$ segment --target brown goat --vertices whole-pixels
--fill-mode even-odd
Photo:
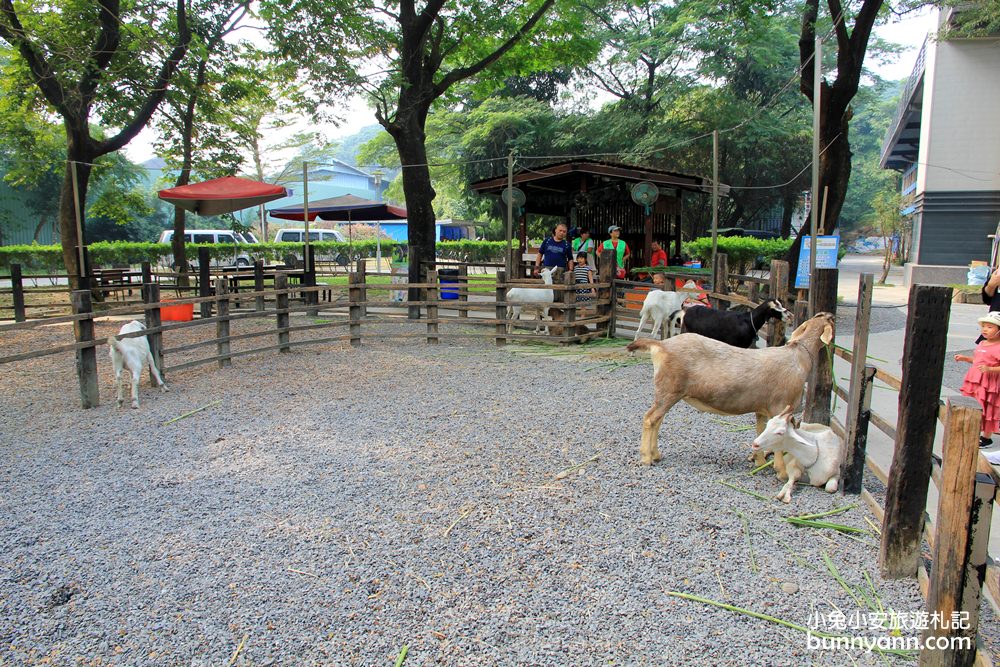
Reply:
[[[761,349],[741,349],[697,334],[685,333],[663,341],[637,339],[627,346],[628,351],[643,349],[651,353],[654,371],[654,401],[644,417],[640,455],[643,466],[661,460],[658,444],[659,429],[666,413],[679,401],[683,400],[701,411],[724,415],[756,413],[758,434],[769,418],[782,413],[787,405],[799,405],[805,384],[820,349],[833,340],[834,316],[829,313],[819,313],[799,326],[791,335],[786,346]],[[782,468],[776,460],[776,470]]]

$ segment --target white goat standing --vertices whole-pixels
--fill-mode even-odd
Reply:
[[[508,303],[506,314],[507,324],[507,333],[512,333],[512,320],[518,320],[522,311],[534,313],[536,322],[535,334],[542,331],[542,319],[549,317],[549,308],[554,302],[554,290],[548,289],[510,288],[505,295]],[[540,275],[545,285],[553,285],[553,275],[557,268],[553,267],[540,270]],[[544,332],[548,334],[548,327],[544,326]]]
[[[784,412],[769,419],[764,430],[753,441],[751,447],[755,453],[775,452],[776,457],[784,451],[785,475],[778,471],[778,478],[788,480],[775,497],[786,503],[790,503],[795,483],[803,477],[811,486],[823,486],[828,493],[833,493],[838,489],[841,465],[845,456],[845,444],[828,426],[812,423],[796,423],[792,416],[792,409],[789,405]]]
[[[152,353],[145,335],[118,340],[116,336],[109,336],[108,341],[110,355],[114,370],[118,407],[123,406],[123,391],[122,376],[123,368],[127,367],[131,374],[131,386],[132,408],[139,408],[138,392],[141,374],[147,364],[162,392],[168,391],[167,387],[155,365]],[[145,326],[139,322],[134,320],[120,327],[119,334],[126,334],[145,330]]]
[[[659,330],[661,338],[669,338],[673,333],[668,321],[672,313],[680,310],[689,294],[682,292],[652,290],[645,297],[641,311],[640,321],[635,334],[634,340],[638,338],[647,320],[652,316],[653,322],[650,334],[655,338]]]

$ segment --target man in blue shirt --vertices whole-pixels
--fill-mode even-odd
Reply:
[[[541,245],[536,260],[533,275],[538,276],[541,268],[550,268],[559,267],[568,271],[572,271],[573,258],[571,244],[567,239],[567,226],[563,223],[559,223],[554,227],[552,237],[545,239]]]

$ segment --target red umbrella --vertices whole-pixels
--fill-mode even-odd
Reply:
[[[237,177],[225,177],[158,191],[159,198],[183,209],[205,216],[218,215],[256,206],[287,196],[287,192],[284,187]]]

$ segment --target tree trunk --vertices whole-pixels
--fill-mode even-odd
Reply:
[[[812,206],[816,206],[819,214],[817,221],[817,235],[830,234],[837,228],[840,214],[844,204],[851,171],[851,151],[848,138],[849,124],[852,113],[849,106],[846,112],[832,122],[825,122],[826,110],[830,108],[844,108],[832,102],[823,102],[824,112],[821,121],[821,154],[819,163],[819,191],[813,195]],[[802,237],[810,235],[811,225],[811,210],[800,228],[786,258],[789,263],[789,286],[793,290],[798,264]],[[824,85],[823,90],[824,100],[831,94],[830,88]],[[822,209],[824,193],[826,187],[826,204],[825,215]]]
[[[97,157],[92,149],[86,123],[82,129],[72,127],[69,121],[65,122],[68,144],[67,147],[67,161],[60,195],[59,212],[59,227],[64,265],[69,276],[70,290],[80,290],[78,252],[78,245],[84,245],[86,239],[84,214],[86,210],[85,204],[93,160]],[[77,236],[77,209],[81,216],[81,227],[84,231],[84,239]],[[76,172],[76,191],[78,199],[74,202],[74,167]]]
[[[791,231],[792,218],[794,214],[795,208],[798,202],[798,195],[789,193],[782,198],[782,217],[780,229],[780,234],[781,238],[786,239],[790,237]]]
[[[433,207],[433,201],[436,195],[431,183],[425,144],[424,119],[427,113],[418,111],[399,117],[386,128],[394,140],[401,160],[404,192],[407,211],[408,235],[408,282],[421,283],[425,274],[422,263],[436,260],[435,217]],[[409,307],[409,317],[416,320],[420,317],[419,307]],[[410,289],[408,295],[410,301],[419,301],[419,289]]]

